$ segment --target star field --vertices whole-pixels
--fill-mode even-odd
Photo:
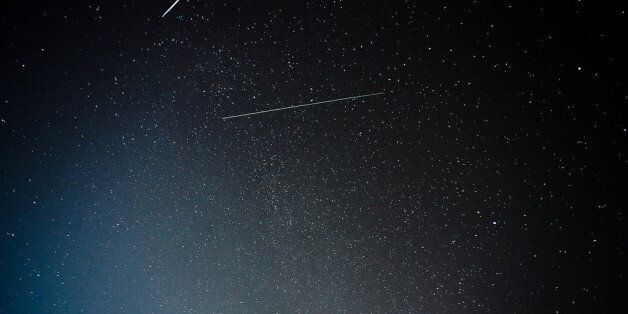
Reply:
[[[401,312],[418,313],[621,312],[624,269],[623,211],[626,205],[628,114],[625,5],[587,1],[546,2],[540,1],[306,1],[181,1],[162,17],[173,1],[87,1],[60,2],[3,1],[0,19],[3,46],[0,93],[0,313],[127,313]],[[224,120],[226,116],[379,92],[383,95]]]

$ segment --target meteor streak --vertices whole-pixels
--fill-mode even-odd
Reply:
[[[309,106],[310,106],[346,100],[353,100],[355,99],[385,94],[382,92],[366,94],[348,97],[340,98],[329,100],[303,104],[291,106],[272,109],[253,112],[235,115],[223,117],[221,118],[224,120],[241,117],[254,115],[272,112]]]
[[[163,12],[162,18],[177,4],[180,0],[176,0],[165,12],[164,14]]]

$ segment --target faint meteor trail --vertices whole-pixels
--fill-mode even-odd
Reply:
[[[164,14],[163,12],[162,18],[177,4],[180,0],[176,0],[165,12]]]
[[[385,94],[383,92],[378,92],[376,93],[366,94],[347,97],[334,99],[330,100],[316,102],[284,107],[272,109],[253,112],[235,115],[230,116],[222,117],[223,120],[254,115],[272,112],[303,107],[316,105],[321,104],[334,102],[346,100],[353,100],[355,99]]]

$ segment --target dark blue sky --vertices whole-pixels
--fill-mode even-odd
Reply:
[[[623,211],[627,178],[626,64],[625,7],[583,1],[549,5],[535,1],[485,2],[365,2],[341,1],[258,3],[254,2],[181,1],[164,19],[160,17],[171,1],[74,1],[65,4],[3,1],[0,19],[3,45],[0,92],[0,313],[89,312],[428,312],[577,312],[621,309],[620,286],[624,281]],[[377,92],[380,96],[222,121],[224,116]]]

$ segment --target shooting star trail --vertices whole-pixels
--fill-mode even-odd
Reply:
[[[291,106],[272,109],[266,110],[247,113],[235,115],[230,116],[222,117],[223,120],[254,115],[272,112],[284,110],[297,108],[316,105],[321,104],[334,102],[348,100],[354,100],[360,98],[368,97],[373,96],[385,94],[382,92],[375,93],[366,94],[329,100],[311,103],[302,104],[298,105]]]
[[[176,0],[165,12],[164,14],[163,12],[162,18],[165,17],[166,14],[181,0]]]

